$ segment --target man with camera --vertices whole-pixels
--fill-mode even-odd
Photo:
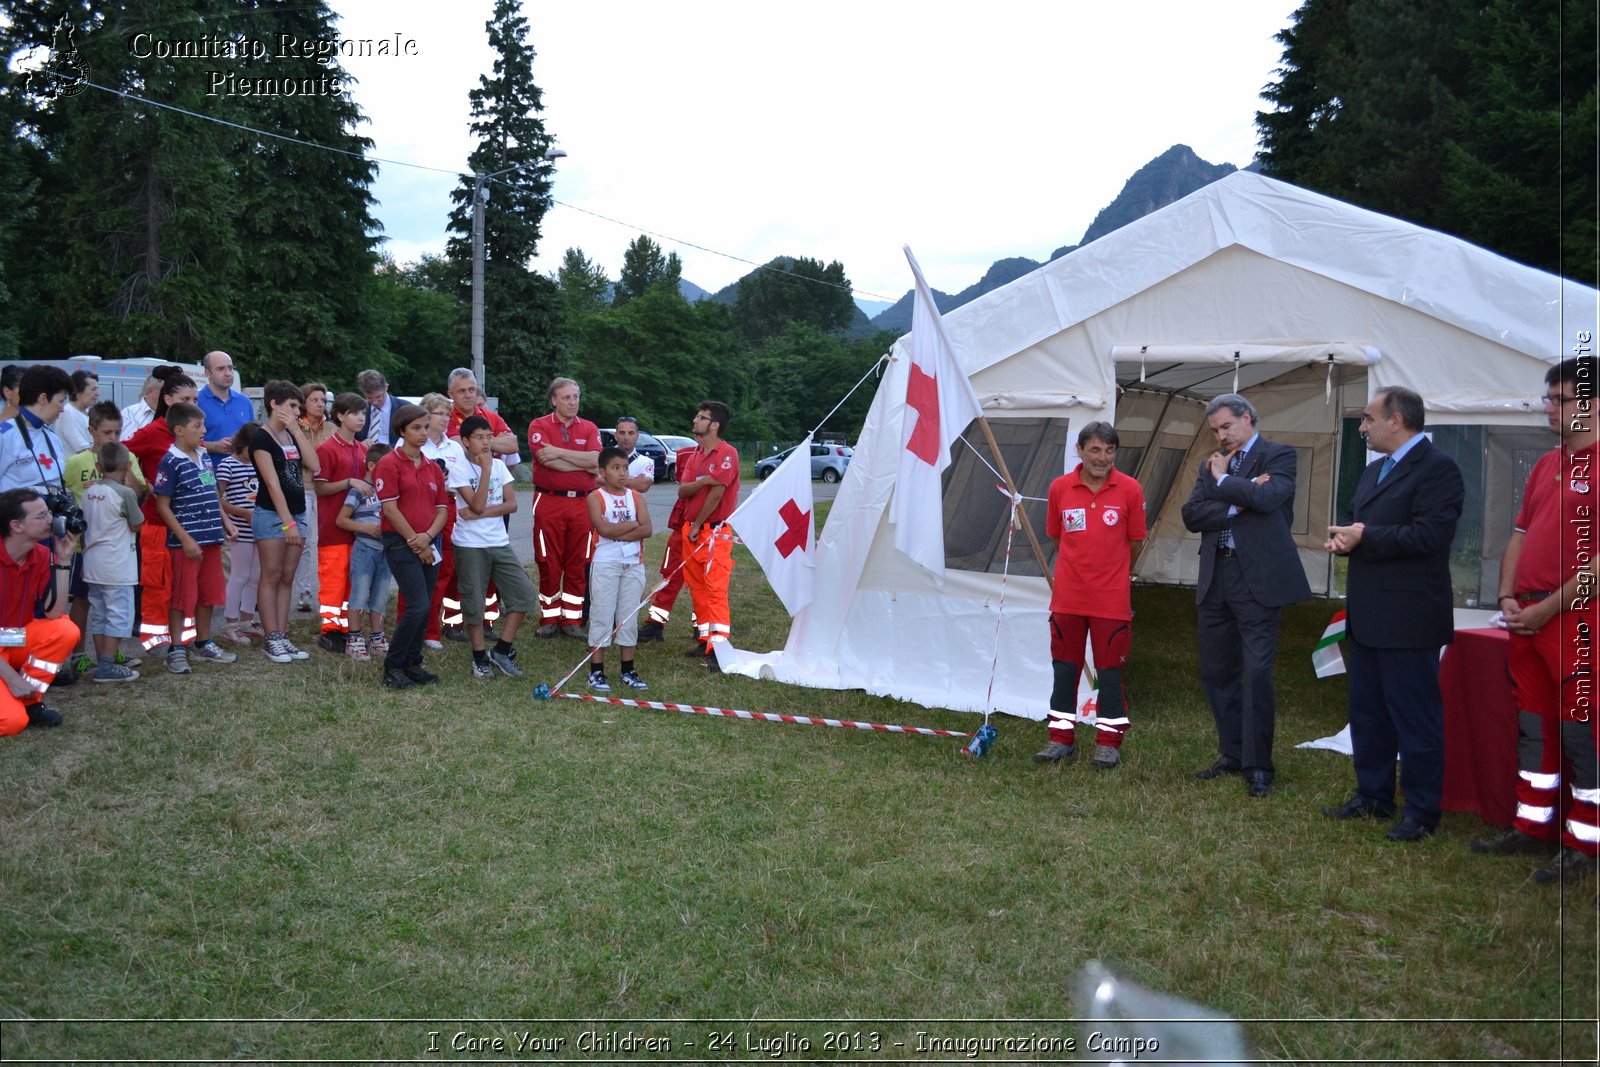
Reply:
[[[32,488],[18,488],[0,492],[0,528],[4,533],[4,550],[0,552],[0,737],[19,733],[29,725],[52,727],[61,724],[61,714],[43,705],[44,694],[79,640],[79,629],[66,615],[70,566],[58,561],[70,558],[77,545],[77,534],[66,529],[64,521],[54,520],[42,496]],[[55,552],[46,545],[54,538]]]

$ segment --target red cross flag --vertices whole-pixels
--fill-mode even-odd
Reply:
[[[904,249],[913,273],[916,287],[911,338],[911,363],[908,373],[897,480],[890,511],[895,547],[943,581],[944,569],[942,473],[950,464],[950,445],[982,411],[967,375],[959,368],[929,288],[909,247]]]
[[[805,438],[729,519],[764,571],[769,583],[792,617],[813,599],[814,554],[811,437]]]

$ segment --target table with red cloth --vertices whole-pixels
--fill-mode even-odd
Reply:
[[[1510,641],[1508,632],[1500,628],[1459,629],[1441,659],[1440,680],[1444,707],[1445,767],[1442,807],[1445,811],[1474,813],[1493,825],[1510,826],[1514,818],[1518,728],[1515,699],[1507,666]]]

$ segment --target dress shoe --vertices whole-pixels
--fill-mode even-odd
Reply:
[[[1225,775],[1242,773],[1240,766],[1224,758],[1219,758],[1211,766],[1196,773],[1197,779],[1210,780]]]
[[[1551,854],[1557,849],[1556,841],[1537,838],[1513,828],[1491,838],[1473,840],[1470,844],[1471,851],[1478,854],[1499,855],[1538,854]]]
[[[1417,842],[1433,835],[1435,831],[1434,827],[1422,824],[1418,822],[1410,816],[1403,816],[1386,834],[1387,840],[1398,842]]]
[[[1392,804],[1382,804],[1377,801],[1357,795],[1341,806],[1324,806],[1321,812],[1328,817],[1341,820],[1348,820],[1360,818],[1385,819],[1394,817],[1394,808]]]
[[[1547,864],[1534,872],[1533,877],[1535,881],[1544,884],[1563,882],[1571,884],[1581,880],[1593,873],[1596,867],[1596,857],[1587,855],[1575,849],[1564,847],[1558,855]]]
[[[1264,798],[1270,795],[1272,779],[1271,772],[1260,770],[1252,770],[1244,773],[1248,795],[1253,798]]]

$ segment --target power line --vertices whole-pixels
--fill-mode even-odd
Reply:
[[[475,177],[459,170],[434,167],[407,161],[374,156],[306,140],[278,132],[265,130],[198,112],[74,76],[70,81],[129,100],[256,135],[364,160],[458,177],[467,180]],[[823,279],[805,276],[786,269],[756,262],[700,244],[629,223],[552,197],[551,202],[565,208],[595,217],[621,227],[641,232],[671,243],[691,248],[750,266],[756,270],[767,271],[882,301],[893,301],[891,297],[830,282]],[[46,67],[41,72],[64,81],[67,77]],[[488,180],[512,189],[520,187],[500,179]]]

